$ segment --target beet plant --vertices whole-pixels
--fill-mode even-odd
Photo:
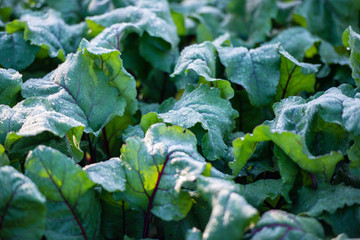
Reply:
[[[52,0],[0,0],[0,239],[58,240],[147,239],[227,240],[250,239],[344,239],[360,237],[360,84],[360,0]]]

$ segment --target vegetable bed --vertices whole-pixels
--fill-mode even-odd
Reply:
[[[360,0],[50,0],[0,0],[0,239],[58,240],[103,239],[224,239],[228,240],[247,239],[344,239],[360,237],[360,90]]]

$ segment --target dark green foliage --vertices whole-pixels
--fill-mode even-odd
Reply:
[[[59,0],[0,0],[0,239],[60,240],[177,239],[199,240],[278,239],[337,239],[360,238],[360,28],[359,24],[360,0]]]

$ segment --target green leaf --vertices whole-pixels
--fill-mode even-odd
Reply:
[[[131,137],[126,140],[126,144],[121,148],[121,160],[123,160],[126,177],[126,191],[122,193],[115,193],[118,198],[126,200],[132,206],[143,210],[145,214],[145,223],[148,219],[150,212],[156,216],[166,221],[175,220],[179,220],[185,217],[189,211],[193,203],[188,192],[182,189],[182,185],[190,181],[194,181],[204,171],[206,163],[202,157],[197,151],[195,136],[190,132],[178,126],[167,127],[164,123],[160,123],[154,125],[147,131],[144,140],[137,137]]]
[[[121,52],[125,49],[124,42],[126,38],[129,34],[135,33],[141,36],[140,40],[139,49],[141,56],[142,56],[155,67],[161,70],[168,72],[172,69],[175,61],[177,57],[178,53],[177,49],[170,44],[178,44],[176,43],[168,42],[158,36],[150,36],[146,31],[145,26],[139,25],[141,22],[139,23],[120,23],[114,24],[107,28],[94,38],[91,42],[94,46],[99,47],[110,49],[115,49]]]
[[[101,48],[95,48],[91,46],[87,49],[88,43],[85,39],[81,45],[82,49],[75,54],[70,54],[65,62],[58,67],[55,71],[46,76],[42,79],[31,79],[24,83],[22,91],[22,95],[26,98],[37,96],[45,98],[49,101],[50,105],[56,112],[69,117],[81,123],[85,128],[85,132],[90,132],[98,135],[103,127],[115,117],[123,115],[126,108],[133,113],[136,109],[136,99],[135,80],[124,70],[118,51],[105,50]]]
[[[282,239],[286,240],[297,239],[324,239],[325,236],[323,228],[317,220],[313,218],[298,216],[282,211],[278,210],[272,210],[266,212],[250,233],[251,239]]]
[[[129,138],[135,136],[136,136],[140,138],[144,138],[145,134],[143,130],[140,126],[141,125],[138,125],[134,126],[130,126],[126,129],[124,131],[122,135],[122,139],[124,142]],[[151,124],[146,129],[150,128]]]
[[[206,41],[213,41],[215,38],[224,33],[224,29],[218,27],[221,23],[223,20],[224,16],[222,12],[218,8],[210,6],[205,6],[201,8],[200,8],[195,11],[197,12],[192,14],[188,17],[198,19],[199,23],[196,29],[196,34],[197,42],[200,43]]]
[[[324,40],[322,40],[320,45],[319,48],[319,54],[322,62],[326,64],[336,64],[348,66],[350,65],[350,61],[348,55],[343,51],[344,52],[340,51],[343,49],[338,50],[336,50],[340,48],[335,48],[333,45],[328,42]]]
[[[4,166],[9,165],[10,162],[6,154],[4,146],[0,144],[0,167]]]
[[[174,13],[173,17],[178,29],[181,29],[181,33],[179,32],[177,33],[181,36],[187,36],[196,35],[196,40],[199,44],[205,41],[212,41],[219,36],[225,32],[225,28],[219,28],[219,27],[224,19],[224,6],[220,7],[215,5],[213,2],[199,1],[192,1],[185,4],[177,4],[175,3],[171,4],[171,9]],[[227,5],[227,1],[222,1],[223,5]]]
[[[314,92],[314,87],[316,79],[315,78],[315,73],[317,72],[320,65],[316,65],[305,63],[301,63],[299,62],[287,52],[280,48],[281,59],[280,70],[280,81],[277,89],[276,100],[278,101],[281,99],[298,94],[302,91]]]
[[[83,135],[84,127],[82,126],[78,126],[80,127],[76,127],[72,128],[67,132],[66,137],[66,148],[70,154],[68,155],[72,156],[75,162],[79,162],[83,159],[84,153],[81,149],[80,146],[81,139]]]
[[[7,135],[5,141],[5,145],[8,155],[9,159],[11,159],[12,164],[21,163],[25,162],[26,154],[35,148],[39,145],[45,145],[53,148],[73,158],[74,162],[79,162],[83,159],[84,153],[80,148],[79,140],[82,136],[84,127],[80,126],[81,127],[75,127],[69,130],[64,137],[60,137],[53,134],[47,131],[36,134],[37,135],[23,136],[17,135],[17,133],[11,132]],[[53,124],[56,125],[56,123]]]
[[[280,79],[280,62],[279,45],[267,45],[259,48],[249,50],[243,47],[231,48],[218,48],[219,56],[222,63],[226,68],[226,73],[229,80],[234,83],[243,86],[246,90],[249,96],[250,101],[253,106],[264,106],[268,105],[274,101],[278,84]]]
[[[259,125],[269,118],[272,118],[273,112],[272,114],[272,109],[267,107],[257,108],[251,105],[248,95],[245,89],[240,89],[242,90],[237,90],[235,96],[231,101],[233,108],[239,110],[239,118],[235,120],[237,121],[238,130],[246,133],[251,131],[258,125]],[[231,143],[227,144],[231,146]]]
[[[299,172],[299,168],[291,159],[288,155],[278,147],[274,147],[274,156],[277,160],[277,163],[282,180],[282,189],[281,193],[284,197],[287,202],[290,203],[292,202],[290,198],[289,192],[294,186],[296,178],[297,173]]]
[[[354,170],[356,172],[360,170],[360,136],[356,136],[354,139],[354,143],[347,151],[348,157],[350,161],[351,161],[349,165],[350,171]]]
[[[317,48],[313,46],[317,42],[321,40],[317,37],[313,36],[309,31],[304,28],[300,27],[293,27],[280,32],[275,38],[270,41],[264,44],[273,44],[280,43],[281,47],[282,47],[292,56],[299,61],[303,60],[305,56],[308,57],[312,57],[314,54],[313,49],[317,52]]]
[[[215,47],[212,42],[206,42],[196,45],[192,45],[187,47],[182,50],[180,57],[171,76],[174,77],[178,89],[184,89],[187,83],[197,82],[204,83],[209,85],[214,86],[220,89],[223,97],[226,99],[231,99],[234,95],[234,91],[231,87],[230,83],[224,80],[216,78],[217,52]],[[186,78],[184,78],[176,76],[182,76]]]
[[[179,12],[175,11],[172,8],[171,10],[171,15],[175,25],[177,29],[177,34],[180,36],[185,36],[186,34],[186,30],[185,19],[184,15]]]
[[[23,14],[23,12],[28,10],[31,6],[31,2],[24,2],[20,0],[3,0],[1,3],[2,8],[5,10],[5,15],[10,14],[14,17],[17,18]],[[2,14],[4,14],[4,12],[1,13],[2,17],[6,17]],[[8,17],[10,17],[9,15]],[[9,13],[6,13],[7,12]]]
[[[161,121],[186,128],[192,128],[198,123],[200,123],[202,128],[208,132],[200,138],[201,142],[202,150],[206,158],[210,160],[215,160],[220,158],[224,158],[227,154],[228,147],[224,142],[223,137],[231,132],[235,126],[235,119],[238,115],[238,112],[233,109],[229,101],[221,98],[219,89],[211,88],[206,85],[200,85],[198,88],[194,89],[187,87],[181,99],[176,103],[172,109],[166,113],[157,114],[163,120]]]
[[[156,219],[156,224],[158,231],[162,233],[161,236],[159,233],[158,237],[163,239],[170,240],[184,240],[186,237],[188,231],[195,228],[200,226],[199,219],[201,218],[195,211],[193,207],[192,209],[187,216],[183,219],[179,221],[165,221],[158,219]]]
[[[151,112],[147,114],[143,116],[142,115],[141,121],[139,125],[140,128],[143,132],[144,133],[153,125],[157,123],[159,123],[163,122],[163,119],[155,112]],[[136,134],[133,132],[135,136],[141,136],[137,134]],[[138,130],[134,128],[135,132],[136,131]]]
[[[338,88],[332,88],[323,93],[318,94],[306,101],[298,97],[291,97],[274,105],[274,109],[276,117],[272,123],[274,128],[286,130],[303,136],[309,151],[316,156],[329,153],[331,151],[340,151],[345,154],[349,138],[346,129],[349,131],[354,123],[350,118],[347,120],[343,112],[348,112],[344,105],[349,101],[354,104],[356,100],[348,96],[354,95],[354,91],[352,87],[348,85],[343,85]],[[355,131],[356,128],[350,131]]]
[[[274,168],[273,155],[273,148],[275,148],[272,143],[268,142],[260,142],[256,147],[254,154],[250,157],[249,161],[247,161],[246,165],[242,168],[238,176],[241,177],[245,177],[250,180],[250,182],[254,181],[257,178],[263,174],[267,172],[274,172],[277,170]],[[234,136],[234,139],[231,141],[230,145],[236,138],[241,137],[242,137],[246,134],[242,134],[238,136]],[[232,161],[235,159],[230,159],[228,160]]]
[[[69,1],[47,0],[46,3],[47,6],[60,12],[62,17],[67,23],[72,24],[80,22],[85,16],[102,14],[103,13],[110,10],[111,0],[104,0],[100,1],[96,0],[80,0],[68,2]],[[71,11],[68,10],[71,9]]]
[[[182,50],[181,55],[178,61],[172,76],[173,77],[177,75],[187,76],[190,71],[194,71],[198,76],[202,76],[208,81],[216,81],[216,49],[211,42],[205,42],[198,45],[193,45],[189,46]]]
[[[20,173],[10,166],[0,167],[0,182],[1,186],[0,197],[0,239],[27,239],[32,240],[41,239],[45,231],[46,209],[45,202],[47,201],[39,191],[35,184],[27,177]]]
[[[302,3],[301,2],[291,1],[278,1],[277,4],[278,10],[277,15],[275,19],[275,22],[283,26],[287,26],[292,19],[294,10],[295,10],[298,5]]]
[[[298,165],[305,170],[314,173],[322,173],[329,179],[330,179],[335,169],[336,164],[343,159],[342,153],[332,152],[328,154],[320,156],[313,156],[309,151],[304,140],[301,136],[288,131],[273,129],[269,126],[265,125],[260,125],[254,129],[253,134],[247,134],[242,138],[235,139],[233,143],[235,160],[229,164],[233,171],[234,175],[237,175],[245,164],[254,151],[258,142],[265,141],[272,141],[280,148]]]
[[[130,127],[132,127],[131,124],[134,124],[134,120],[132,118],[131,114],[127,113],[124,116],[120,117],[116,117],[106,125],[104,129],[102,131],[103,138],[104,140],[103,144],[105,148],[106,154],[112,156],[119,156],[120,154],[120,149],[123,143],[124,133],[125,135],[125,130]]]
[[[321,184],[317,190],[310,189],[304,186],[298,193],[299,196],[293,206],[293,212],[298,213],[305,213],[311,216],[316,217],[320,216],[324,212],[330,213],[334,213],[338,209],[346,207],[344,206],[360,205],[360,190],[358,189],[343,185],[344,184],[337,185]],[[339,196],[335,198],[334,196]]]
[[[142,31],[146,31],[151,36],[161,38],[172,45],[172,48],[176,46],[179,40],[177,35],[177,31],[172,19],[167,1],[163,0],[158,1],[155,3],[149,0],[144,0],[137,3],[136,6],[130,6],[123,8],[116,9],[112,11],[99,16],[89,17],[86,20],[92,32],[99,32],[100,29],[109,27],[115,24],[122,23],[126,30],[126,25],[132,26],[132,28],[136,28]]]
[[[318,1],[306,0],[295,10],[296,18],[303,18],[300,20],[300,24],[314,34],[328,41],[336,46],[342,46],[342,39],[341,37],[344,30],[350,25],[355,26],[359,26],[359,15],[358,11],[360,6],[359,2],[350,0],[336,1],[338,0],[320,0]]]
[[[252,183],[240,186],[241,191],[241,195],[245,198],[248,203],[255,207],[259,209],[264,201],[268,198],[272,200],[273,200],[281,193],[282,183],[281,185],[281,180],[275,179],[262,179]]]
[[[156,68],[157,68],[165,72],[171,72],[174,68],[177,59],[179,54],[177,47],[171,48],[171,45],[163,39],[151,37],[149,34],[145,33],[140,39],[139,48],[140,53],[142,57]]]
[[[82,38],[86,31],[86,24],[82,23],[77,25],[67,25],[61,17],[59,13],[51,9],[46,12],[29,12],[22,15],[20,19],[7,24],[6,27],[6,31],[10,33],[23,30],[24,32],[24,39],[29,41],[33,45],[38,46],[48,51],[49,57],[57,57],[62,60],[65,60],[65,57],[68,53],[75,52]]]
[[[121,191],[125,191],[126,185],[126,178],[125,173],[122,162],[119,158],[113,158],[107,161],[89,165],[83,169],[88,173],[90,179],[95,183],[99,185],[107,191],[110,192]]]
[[[113,200],[112,194],[108,193],[106,195],[102,192],[101,197],[102,210],[101,223],[101,229],[103,236],[107,239],[123,239],[125,234],[128,236],[138,239],[142,238],[143,220],[143,212],[137,211],[130,208],[129,204],[124,201],[117,201]]]
[[[203,234],[203,239],[220,239],[222,238],[231,240],[232,239],[242,239],[246,229],[250,225],[257,222],[258,218],[258,214],[257,210],[247,203],[247,202],[240,194],[239,186],[229,181],[213,178],[199,177],[197,181],[197,188],[200,194],[212,207],[212,212]]]
[[[22,136],[35,136],[43,132],[48,131],[60,137],[64,137],[70,129],[78,126],[82,127],[84,125],[70,117],[68,117],[60,113],[54,111],[54,110],[46,99],[40,98],[30,98],[20,102],[12,108],[6,105],[0,105],[0,143],[4,143],[6,136],[9,132],[16,132],[17,135]]]
[[[342,208],[338,209],[335,213],[330,214],[328,213],[324,213],[321,217],[322,221],[323,220],[330,225],[331,225],[332,229],[335,234],[339,234],[343,233],[342,235],[346,234],[348,236],[344,239],[354,238],[358,237],[360,234],[359,228],[358,227],[360,223],[360,206],[358,205],[354,205],[354,206]]]
[[[47,201],[46,205],[48,210],[47,214],[46,229],[45,235],[47,239],[86,239],[90,238],[95,239],[99,238],[100,218],[100,212],[101,210],[99,201],[95,196],[95,192],[93,189],[94,183],[88,178],[87,173],[75,164],[73,160],[67,157],[58,151],[41,145],[29,153],[26,160],[25,169],[26,176],[36,183],[41,193],[45,195]]]
[[[280,32],[277,36],[270,41],[264,44],[273,44],[278,43],[298,61],[303,61],[304,57],[311,58],[319,54],[321,61],[327,64],[332,64],[349,65],[349,61],[347,56],[340,51],[340,54],[334,47],[334,46],[327,41],[321,38],[310,33],[307,29],[300,27],[292,27]]]
[[[110,49],[116,49],[123,52],[124,48],[124,39],[130,34],[134,33],[140,36],[139,45],[140,55],[155,67],[163,71],[168,72],[172,71],[178,56],[177,46],[179,41],[177,30],[170,13],[167,1],[163,0],[155,2],[148,0],[137,2],[136,6],[130,6],[123,8],[116,9],[105,14],[87,18],[86,21],[93,34],[96,35],[100,32],[91,42],[99,47],[104,47]],[[106,29],[102,31],[105,27]]]
[[[24,40],[23,33],[17,32],[11,34],[4,32],[0,32],[0,50],[1,48],[0,57],[0,65],[6,68],[12,68],[18,70],[22,70],[28,67],[35,59],[35,57],[39,50],[39,47],[31,45],[26,41]]]
[[[3,104],[12,106],[16,104],[18,96],[18,94],[21,90],[22,82],[22,75],[18,72],[12,69],[8,69],[8,70],[0,68],[0,104]]]
[[[0,21],[8,21],[9,18],[12,12],[12,8],[7,6],[8,7],[4,6],[6,7],[0,7]]]
[[[252,135],[247,135],[242,139],[238,139],[233,143],[234,147],[235,162],[231,163],[234,173],[238,173],[255,150],[257,142],[271,140],[279,147],[294,161],[303,169],[314,173],[323,172],[328,181],[331,176],[336,163],[342,159],[341,153],[345,154],[349,146],[349,132],[356,135],[360,133],[358,125],[358,101],[357,92],[349,85],[342,85],[337,88],[332,88],[323,93],[319,93],[313,97],[306,101],[299,97],[290,97],[274,105],[274,111],[276,116],[274,120],[263,125],[256,127]],[[312,159],[317,159],[317,161],[311,160]]]
[[[350,59],[352,71],[352,76],[355,80],[358,87],[360,84],[360,66],[359,62],[360,58],[360,50],[359,52],[360,44],[360,35],[353,30],[351,26],[347,28],[343,34],[343,43],[345,47],[350,48],[351,52],[350,53]]]
[[[245,44],[252,47],[254,45],[265,40],[267,35],[271,31],[272,27],[272,19],[276,18],[277,12],[277,5],[275,0],[261,0],[256,2],[249,0],[230,0],[228,7],[230,14],[229,18],[226,22],[225,27],[231,31],[235,35],[240,37],[240,44],[243,45]]]

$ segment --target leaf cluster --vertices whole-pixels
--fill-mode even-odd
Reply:
[[[102,0],[0,0],[0,239],[86,239],[215,239],[343,239],[360,237],[360,78],[360,0]]]

